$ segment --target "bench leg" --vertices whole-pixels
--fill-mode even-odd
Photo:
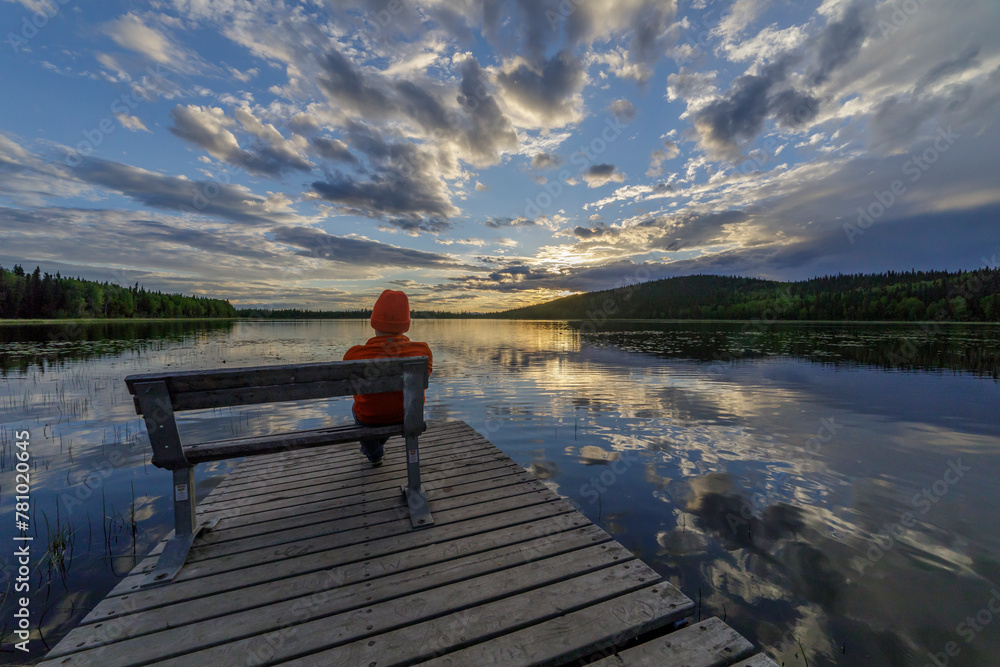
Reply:
[[[168,583],[173,580],[184,564],[195,537],[204,529],[214,527],[218,520],[198,524],[195,517],[196,503],[193,467],[173,470],[173,496],[175,529],[173,535],[167,541],[155,567],[138,586],[142,588]]]
[[[408,435],[406,438],[408,486],[401,487],[407,502],[412,528],[429,527],[433,525],[433,519],[430,512],[426,493],[422,488],[420,476],[418,439],[416,435]]]

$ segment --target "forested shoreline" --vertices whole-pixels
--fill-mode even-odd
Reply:
[[[39,266],[29,275],[19,264],[10,269],[0,266],[0,319],[56,319],[79,318],[121,319],[142,318],[232,318],[237,316],[236,309],[226,300],[149,291],[137,285],[126,287],[107,282],[102,283],[76,278],[66,278],[58,274],[42,273]]]
[[[619,319],[682,319],[829,321],[925,321],[1000,322],[1000,268],[969,271],[919,271],[827,276],[796,282],[781,282],[755,278],[700,275],[669,278],[570,296],[532,306],[491,313],[459,313],[443,311],[412,311],[413,319],[480,318],[594,320]],[[235,308],[226,300],[149,291],[137,284],[129,287],[43,273],[38,266],[30,274],[17,264],[11,271],[0,266],[0,319],[55,319],[78,318],[117,319],[149,318],[368,319],[372,312],[367,309],[336,311],[295,309]]]
[[[683,319],[841,321],[1000,321],[1000,269],[980,269],[973,271],[919,271],[827,276],[796,282],[780,282],[754,278],[701,275],[670,278],[566,297],[542,304],[495,313],[493,317],[520,319]]]

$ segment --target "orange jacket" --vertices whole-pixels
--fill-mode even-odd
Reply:
[[[370,338],[366,344],[353,346],[344,354],[344,361],[353,360],[398,357],[428,356],[428,375],[431,371],[432,353],[426,343],[410,341],[404,334],[393,334]],[[354,414],[358,420],[371,425],[402,423],[404,417],[403,400],[403,391],[359,395],[355,395]]]

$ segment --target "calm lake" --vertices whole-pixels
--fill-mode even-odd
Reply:
[[[427,394],[427,419],[463,419],[697,601],[703,616],[717,615],[786,666],[935,664],[1000,665],[1000,621],[991,610],[1000,608],[1000,329],[994,325],[788,324],[609,322],[597,327],[568,322],[415,320],[410,337],[430,343],[435,366]],[[0,325],[0,533],[3,647],[0,660],[20,662],[27,656],[13,651],[16,432],[30,431],[33,651],[27,659],[38,659],[66,633],[172,528],[169,474],[150,465],[148,440],[122,379],[130,373],[339,360],[348,347],[372,335],[367,321],[174,322],[85,325]],[[181,435],[193,441],[350,422],[351,399],[336,400],[184,414]],[[205,496],[237,462],[198,466],[199,496]]]

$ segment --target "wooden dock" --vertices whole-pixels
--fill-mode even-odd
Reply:
[[[396,665],[492,665],[709,666],[777,667],[746,640],[715,617],[694,623],[692,601],[463,422],[436,422],[420,439],[423,475],[435,526],[413,530],[399,486],[406,481],[406,460],[400,437],[388,441],[384,466],[371,468],[353,443],[247,458],[198,507],[199,516],[221,519],[215,528],[197,537],[186,564],[173,582],[141,590],[138,584],[155,565],[162,544],[121,581],[96,608],[47,655],[44,665],[113,667],[131,665],[318,665],[377,667]]]

